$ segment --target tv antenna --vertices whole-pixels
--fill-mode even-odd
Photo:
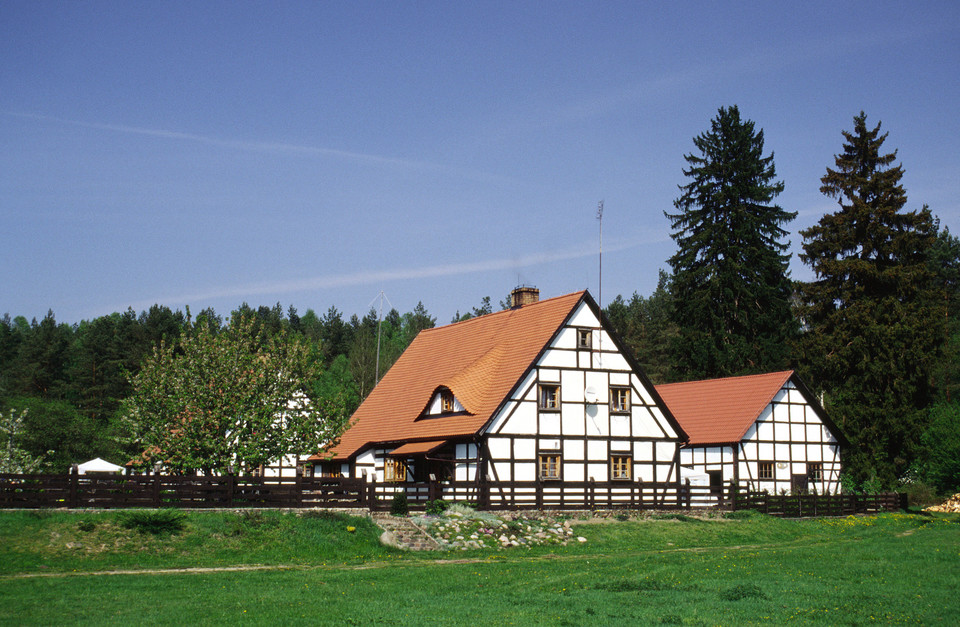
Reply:
[[[378,327],[377,336],[377,344],[375,370],[375,379],[374,388],[379,381],[380,351],[381,343],[381,332],[383,316],[382,313],[384,300],[386,300],[392,309],[393,305],[385,295],[384,291],[382,289],[378,295],[371,301],[370,306],[379,299]]]
[[[602,221],[604,206],[604,201],[600,200],[598,204],[597,213],[597,218],[599,225],[599,248],[598,291],[598,305],[602,311]]]

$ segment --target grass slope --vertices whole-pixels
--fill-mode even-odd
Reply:
[[[0,622],[7,624],[221,624],[239,621],[250,624],[533,625],[603,625],[632,624],[721,625],[807,623],[834,625],[960,623],[960,525],[957,517],[892,514],[869,517],[791,521],[757,516],[741,520],[652,520],[575,525],[575,532],[589,539],[585,544],[517,550],[412,554],[379,547],[376,530],[367,520],[330,515],[190,513],[181,532],[154,535],[123,527],[122,513],[37,515],[0,512]],[[273,570],[105,575],[73,574],[114,569],[244,565],[253,563],[289,567]]]

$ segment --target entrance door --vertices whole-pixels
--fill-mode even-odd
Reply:
[[[808,476],[805,474],[793,474],[791,477],[791,490],[792,494],[806,493],[808,490]]]

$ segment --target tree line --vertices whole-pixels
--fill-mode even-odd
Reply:
[[[909,210],[896,153],[882,148],[887,136],[860,112],[821,181],[820,192],[837,201],[838,209],[801,233],[801,261],[813,270],[813,281],[794,281],[789,276],[788,225],[797,215],[774,203],[786,184],[777,179],[773,153],[764,154],[764,134],[734,106],[720,109],[707,130],[694,138],[673,211],[664,211],[677,247],[650,296],[616,297],[604,311],[626,347],[655,383],[797,369],[852,444],[844,453],[846,488],[895,486],[923,481],[942,491],[960,487],[960,402],[957,398],[960,288],[960,241],[941,226],[928,207]],[[56,322],[52,311],[41,321],[5,316],[0,320],[0,433],[7,441],[7,465],[58,470],[93,456],[170,463],[175,449],[180,470],[221,469],[230,462],[255,467],[268,449],[264,441],[312,447],[301,422],[290,417],[283,432],[270,428],[270,420],[292,397],[303,398],[297,414],[331,427],[314,431],[330,439],[420,330],[433,327],[436,321],[419,302],[412,312],[389,311],[381,321],[375,311],[347,319],[333,306],[323,315],[277,306],[253,309],[244,303],[224,320],[210,309],[195,316],[158,305],[138,314],[131,310],[72,325]],[[479,306],[455,315],[452,323],[494,311],[486,296]],[[204,439],[229,442],[195,456]],[[256,408],[249,423],[235,422],[241,407]],[[196,429],[193,445],[176,439]],[[275,377],[251,376],[255,370],[275,372]],[[244,434],[257,434],[259,445],[244,441]],[[153,402],[171,396],[184,402]]]
[[[764,133],[734,107],[721,108],[708,130],[694,138],[695,151],[684,156],[688,165],[673,212],[665,211],[677,247],[651,296],[618,297],[607,307],[608,318],[650,377],[657,383],[758,373],[793,368],[809,384],[852,444],[843,453],[846,488],[889,488],[926,482],[941,492],[960,488],[960,401],[957,396],[958,305],[960,301],[960,241],[943,228],[928,207],[908,210],[902,166],[896,163],[896,150],[886,151],[880,124],[869,126],[865,112],[855,116],[853,131],[842,131],[843,146],[821,179],[820,192],[837,202],[837,209],[798,234],[802,237],[801,261],[814,271],[812,281],[791,280],[786,226],[797,216],[773,202],[785,187],[776,177],[773,153],[764,154]]]
[[[293,305],[284,310],[279,303],[273,307],[241,305],[225,319],[209,308],[195,316],[157,304],[139,314],[131,309],[75,324],[57,322],[52,310],[40,321],[5,315],[0,319],[0,434],[7,453],[0,456],[0,471],[33,470],[65,471],[73,464],[97,457],[125,462],[143,458],[145,433],[137,433],[128,399],[144,400],[144,381],[137,380],[145,367],[173,372],[172,365],[190,350],[191,357],[212,359],[217,350],[233,350],[241,341],[243,350],[232,354],[233,360],[260,355],[257,370],[270,369],[263,360],[297,349],[297,367],[307,368],[308,376],[297,378],[303,393],[323,405],[334,422],[350,415],[386,370],[420,331],[435,326],[436,320],[420,302],[411,312],[401,314],[394,308],[381,317],[372,309],[362,318],[354,314],[348,319],[334,306],[321,316],[309,309],[301,316]],[[226,361],[206,363],[202,375],[209,384],[226,373]],[[232,343],[213,345],[214,337],[230,338]],[[184,393],[186,388],[158,388],[154,389]],[[186,370],[178,381],[190,378]]]

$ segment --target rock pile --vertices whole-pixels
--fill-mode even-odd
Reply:
[[[925,508],[925,511],[952,513],[960,513],[960,493],[955,494],[942,504]]]
[[[432,537],[436,539],[449,549],[463,549],[502,548],[554,544],[564,545],[575,538],[569,522],[520,514],[510,519],[504,519],[485,512],[475,512],[465,508],[452,508],[439,517],[426,517],[418,521],[426,527]],[[584,538],[577,537],[576,542],[586,542]]]

